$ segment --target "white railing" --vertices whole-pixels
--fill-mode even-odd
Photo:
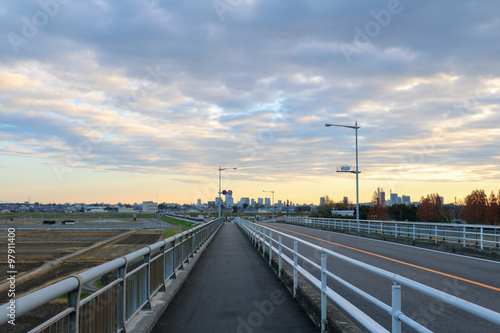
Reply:
[[[305,217],[279,217],[277,221],[332,230],[339,230],[352,231],[373,234],[388,235],[396,237],[408,237],[414,240],[423,239],[431,240],[436,243],[441,242],[446,242],[459,244],[465,247],[477,247],[483,250],[486,248],[500,250],[500,226],[462,224],[440,223],[408,222],[371,220],[359,220],[359,225],[356,220],[350,219],[315,218]]]
[[[328,277],[333,279],[370,302],[375,306],[383,310],[392,317],[392,333],[401,333],[402,324],[406,324],[418,332],[432,332],[428,329],[411,318],[406,314],[402,312],[401,287],[404,286],[425,294],[433,298],[470,313],[500,326],[500,314],[489,309],[480,306],[391,272],[372,266],[289,235],[242,219],[237,217],[236,223],[252,242],[259,252],[265,255],[267,246],[268,261],[270,265],[274,254],[278,261],[278,271],[281,276],[282,266],[285,262],[293,268],[293,294],[296,298],[298,285],[297,276],[299,275],[320,291],[321,295],[321,331],[326,332],[326,320],[327,298],[338,305],[371,332],[390,332],[376,321],[337,293],[328,286]],[[327,268],[326,264],[328,256],[336,258],[392,281],[392,305],[387,304],[346,281]],[[321,252],[321,262],[316,262],[303,254],[306,248]],[[320,278],[315,277],[312,272],[306,269],[305,265],[319,273]],[[285,239],[289,245],[293,242],[293,248],[285,245]],[[299,259],[303,264],[299,266]]]
[[[56,298],[67,295],[68,303],[67,309],[29,332],[123,332],[127,323],[135,314],[143,309],[149,309],[151,305],[151,298],[159,291],[165,291],[167,279],[175,278],[176,271],[182,267],[214,232],[221,226],[223,219],[217,219],[176,235],[94,268],[17,299],[12,303],[3,304],[0,308],[0,326],[7,324],[12,317],[17,318],[29,312],[37,309]],[[115,280],[91,295],[80,301],[80,297],[83,285],[91,282],[109,273],[116,273]]]

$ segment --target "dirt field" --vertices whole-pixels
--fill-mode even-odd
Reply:
[[[72,253],[86,249],[95,244],[102,242],[125,232],[124,230],[48,230],[38,231],[17,229],[16,233],[15,246],[15,268],[18,273],[16,277],[16,298],[29,292],[54,283],[70,276],[154,243],[162,239],[162,232],[152,233],[145,233],[137,232],[69,258],[42,271],[36,273],[24,282],[22,276],[34,270],[47,263]],[[26,315],[16,319],[16,326],[6,326],[0,327],[0,332],[25,332],[35,327],[64,309],[64,301],[56,300]],[[7,257],[8,243],[6,230],[0,230],[0,274],[2,282],[6,280],[8,270]],[[5,284],[0,287],[0,305],[10,301]]]

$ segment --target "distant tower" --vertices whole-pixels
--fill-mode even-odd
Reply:
[[[320,206],[326,205],[325,204],[325,197],[320,197]]]
[[[232,197],[232,194],[227,194],[225,195],[225,199],[226,205],[227,205],[231,207],[234,205],[234,201]]]
[[[385,198],[385,191],[381,190],[380,189],[379,187],[378,192],[378,196],[380,205],[384,206],[386,201]]]

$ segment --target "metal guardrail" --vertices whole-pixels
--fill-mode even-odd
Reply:
[[[312,226],[331,229],[354,231],[368,233],[377,233],[381,235],[389,235],[397,237],[408,237],[414,240],[419,239],[428,239],[432,240],[436,243],[440,241],[460,244],[465,247],[476,246],[482,250],[486,248],[493,249],[500,249],[500,226],[440,223],[408,222],[391,221],[369,220],[359,220],[359,225],[356,220],[350,219],[315,218],[303,217],[282,217],[275,220],[296,224]]]
[[[15,308],[14,312],[16,320],[21,316],[40,307],[56,298],[67,295],[68,303],[68,308],[29,332],[120,332],[125,331],[126,324],[135,314],[143,309],[151,309],[150,299],[159,291],[166,291],[166,280],[175,278],[176,270],[182,269],[183,265],[222,224],[223,219],[216,219],[141,249],[122,257],[96,267],[15,300]],[[84,284],[91,282],[109,273],[116,273],[116,278],[107,285],[84,299],[80,300],[81,291]],[[10,303],[0,306],[0,327],[9,321]]]
[[[389,314],[392,318],[392,333],[401,333],[402,324],[406,324],[418,332],[432,332],[402,312],[401,287],[404,286],[422,293],[498,325],[500,325],[500,314],[491,310],[422,284],[402,276],[367,264],[278,231],[238,218],[236,222],[254,245],[264,255],[267,246],[270,265],[273,254],[278,257],[278,271],[281,276],[283,262],[288,263],[293,269],[293,294],[296,298],[298,285],[297,276],[298,274],[319,290],[321,294],[321,331],[326,332],[326,322],[327,298],[342,308],[366,328],[372,332],[390,332],[381,325],[328,286],[328,277],[333,279]],[[392,281],[392,305],[387,304],[336,275],[333,271],[329,271],[326,265],[327,257],[334,257]],[[317,263],[304,255],[299,249],[299,243],[302,249],[306,247],[321,253],[321,262]],[[306,264],[320,273],[320,279],[316,278],[313,274],[304,268]],[[293,248],[284,245],[284,239],[293,242]],[[299,259],[304,263],[299,265]]]

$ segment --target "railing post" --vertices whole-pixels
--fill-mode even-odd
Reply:
[[[282,269],[282,236],[283,235],[279,234],[279,276],[281,279]]]
[[[396,222],[394,225],[395,233],[394,231],[395,234],[396,239],[398,236],[398,225]]]
[[[264,257],[265,259],[265,244],[266,234],[266,230],[263,226],[262,231],[263,231],[262,236],[262,240],[263,250],[262,254]]]
[[[298,257],[297,252],[298,248],[298,244],[296,240],[294,240],[294,256],[293,279],[293,297],[296,298],[297,294],[297,267]]]
[[[462,244],[463,242],[463,247],[467,246],[466,245],[466,228],[467,227],[463,226],[463,239]]]
[[[176,279],[176,271],[175,260],[176,248],[175,246],[176,240],[175,236],[174,239],[171,243],[171,249],[170,253],[171,257],[172,273],[171,279]]]
[[[260,226],[258,226],[257,231],[258,229],[257,234],[257,238],[258,252],[260,252],[260,244],[261,246],[260,242],[261,236]]]
[[[399,284],[395,283],[392,287],[392,309],[391,313],[392,317],[392,333],[401,333],[401,322],[398,317],[401,313],[401,287]]]
[[[198,232],[199,231],[195,231],[193,234],[192,247],[192,255],[193,257],[196,252],[198,247],[197,241],[197,237],[196,236]]]
[[[417,239],[416,238],[416,225],[414,222],[413,227],[413,240]]]
[[[146,293],[147,297],[147,302],[144,307],[144,309],[150,310],[151,308],[151,297],[150,299],[151,293],[150,287],[151,263],[151,250],[150,248],[150,253],[145,255],[145,262],[147,263],[146,270],[146,275],[144,285],[142,286],[144,289],[143,291]]]
[[[126,307],[127,302],[126,297],[126,275],[128,263],[127,260],[124,265],[117,270],[118,278],[123,280],[119,283],[118,310],[117,331],[120,332],[121,330],[125,331],[126,324],[127,318],[126,319],[127,314]]]
[[[184,269],[184,236],[183,234],[180,239],[179,237],[179,250],[181,253],[179,255],[181,259],[181,264],[180,269]]]
[[[371,223],[372,222],[368,221],[368,234],[372,233],[371,232]]]
[[[438,243],[438,226],[436,223],[435,228],[435,243]]]
[[[164,244],[161,248],[160,246],[160,255],[162,256],[161,260],[162,266],[161,264],[162,284],[160,291],[166,291],[165,280],[166,282],[166,266],[165,243]]]
[[[269,266],[271,266],[272,256],[272,232],[270,229],[269,234]]]
[[[73,276],[78,279],[79,283],[78,288],[68,293],[67,297],[68,307],[73,307],[74,311],[69,315],[69,333],[79,333],[79,315],[80,309],[79,305],[80,301],[80,297],[83,285],[83,280],[81,276],[77,275]]]
[[[326,254],[323,252],[321,256],[321,333],[325,333],[327,329],[327,309],[326,288],[326,282],[327,278],[326,271]]]
[[[480,227],[480,247],[482,251],[484,248],[484,228],[482,227]]]

